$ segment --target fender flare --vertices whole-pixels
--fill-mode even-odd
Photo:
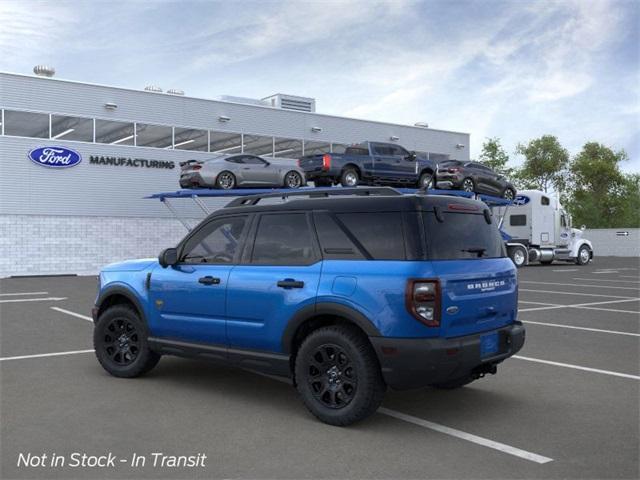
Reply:
[[[571,254],[572,257],[577,257],[579,251],[582,246],[586,245],[589,249],[591,253],[591,258],[593,258],[594,252],[594,250],[592,244],[589,240],[585,239],[580,239],[574,246],[572,249]]]
[[[135,307],[142,318],[142,319],[146,321],[146,312],[140,300],[135,293],[134,293],[129,289],[121,285],[114,285],[107,287],[101,291],[95,303],[98,310],[99,311],[106,300],[115,295],[121,295],[128,299]]]
[[[358,326],[369,336],[381,336],[380,332],[370,320],[363,314],[351,307],[338,303],[323,302],[306,306],[299,310],[292,316],[287,325],[282,336],[282,351],[287,354],[291,354],[291,343],[299,327],[306,321],[314,317],[321,315],[328,315],[342,317]]]

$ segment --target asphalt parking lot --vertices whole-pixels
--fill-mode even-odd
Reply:
[[[495,374],[456,391],[423,390],[387,393],[382,411],[362,423],[344,429],[320,424],[305,409],[293,389],[284,382],[247,372],[184,359],[165,357],[147,377],[129,380],[115,379],[102,370],[91,351],[92,324],[88,316],[97,290],[95,277],[57,277],[5,279],[0,281],[0,422],[2,478],[599,478],[639,478],[639,422],[640,262],[637,258],[598,258],[586,267],[566,264],[526,267],[520,271],[519,317],[527,327],[527,342],[518,357],[506,361]],[[150,459],[153,452],[174,455],[206,454],[205,467],[154,467],[148,459],[144,467],[116,462],[115,467],[26,467],[17,465],[20,453],[69,455],[76,452],[130,459],[133,453]]]

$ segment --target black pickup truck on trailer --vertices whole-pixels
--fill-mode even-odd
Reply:
[[[346,187],[352,187],[361,184],[378,184],[412,186],[431,188],[436,168],[435,162],[411,152],[396,144],[372,142],[365,142],[347,147],[344,154],[329,153],[306,156],[299,160],[299,166],[304,170],[307,181],[313,181],[316,186],[329,186],[338,183]]]

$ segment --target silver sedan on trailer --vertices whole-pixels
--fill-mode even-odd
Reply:
[[[220,155],[210,159],[201,161],[195,160],[180,163],[181,170],[180,183],[180,188],[210,188],[229,189],[245,187],[274,187],[297,188],[306,185],[306,181],[304,171],[298,167],[296,160],[290,159],[271,159],[267,160],[259,156],[247,154],[236,154],[232,155]]]

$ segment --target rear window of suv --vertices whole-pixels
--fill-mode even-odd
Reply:
[[[490,258],[500,258],[506,255],[503,241],[495,222],[488,224],[483,214],[448,212],[442,212],[442,223],[438,220],[433,212],[423,214],[426,233],[427,247],[430,260],[448,260]]]

